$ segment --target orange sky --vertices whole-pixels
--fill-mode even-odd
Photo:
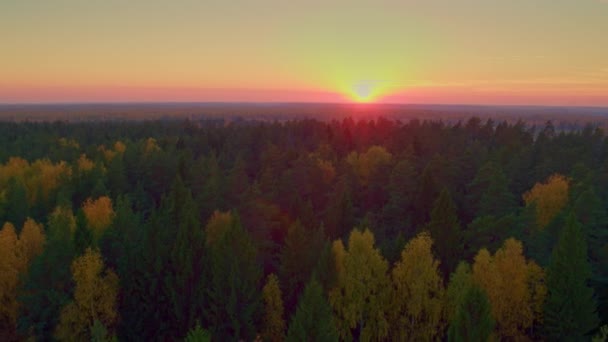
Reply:
[[[531,104],[561,105],[608,105],[608,1],[600,0],[438,0],[324,1],[290,2],[274,0],[254,1],[128,1],[11,0],[0,3],[0,103],[31,102],[181,101],[324,102],[366,101],[408,103]]]

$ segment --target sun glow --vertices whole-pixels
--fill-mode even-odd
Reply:
[[[382,83],[383,82],[370,80],[366,80],[364,81],[360,81],[354,84],[349,91],[349,96],[353,101],[361,103],[366,103],[375,102],[383,94]]]

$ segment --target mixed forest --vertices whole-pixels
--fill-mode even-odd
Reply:
[[[589,125],[565,131],[556,129],[551,122],[538,126],[521,122],[496,122],[475,117],[455,123],[419,120],[402,121],[385,119],[299,120],[279,122],[204,120],[61,122],[0,122],[0,340],[119,341],[157,340],[216,341],[370,341],[605,340],[608,333],[608,136],[599,128]]]

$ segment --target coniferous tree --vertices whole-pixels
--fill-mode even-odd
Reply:
[[[500,217],[512,212],[515,205],[515,198],[508,188],[508,179],[498,164],[491,161],[483,165],[478,172],[474,180],[468,186],[467,205],[470,218],[491,215],[496,217]]]
[[[474,283],[471,274],[471,267],[466,261],[461,261],[454,272],[450,276],[450,280],[446,292],[446,316],[448,323],[454,320],[459,305],[469,288]]]
[[[205,282],[204,267],[204,233],[198,217],[198,210],[189,190],[184,184],[179,175],[174,182],[170,193],[163,206],[168,215],[168,227],[173,227],[173,244],[170,248],[168,258],[169,266],[165,275],[166,279],[167,295],[172,304],[171,318],[172,328],[175,336],[186,331],[201,317],[204,303],[203,290]]]
[[[22,335],[31,336],[41,340],[49,340],[58,321],[60,310],[70,299],[73,287],[70,265],[75,255],[73,240],[73,233],[76,228],[76,221],[70,209],[63,207],[58,207],[50,216],[48,221],[47,240],[44,250],[33,262],[27,275],[26,275],[19,300],[22,304],[22,308],[18,322],[18,330]]]
[[[76,229],[74,233],[73,239],[73,243],[75,250],[76,255],[82,255],[86,249],[93,246],[93,234],[87,226],[86,219],[82,210],[79,210],[76,217]]]
[[[488,341],[493,331],[495,322],[492,316],[490,304],[486,295],[482,289],[475,285],[471,285],[467,289],[459,303],[453,319],[450,324],[448,332],[448,341],[469,342],[467,341],[480,342],[484,342]]]
[[[461,258],[460,254],[463,237],[455,206],[447,189],[444,188],[435,202],[431,215],[431,219],[427,226],[426,226],[432,237],[435,242],[435,249],[440,260],[440,266],[445,280],[454,269],[457,263]]]
[[[578,219],[584,227],[584,234],[587,238],[589,259],[592,272],[590,283],[593,287],[598,298],[598,312],[600,319],[604,324],[608,322],[608,228],[608,214],[601,200],[594,190],[590,185],[579,195],[574,204],[574,209]]]
[[[253,339],[255,332],[255,326],[260,310],[260,288],[261,268],[257,261],[257,250],[250,236],[243,228],[237,215],[233,213],[229,223],[217,241],[209,246],[211,274],[210,281],[207,286],[208,294],[208,304],[206,310],[207,316],[213,336],[223,340]]]
[[[553,251],[551,263],[547,272],[547,297],[544,308],[544,323],[546,337],[550,339],[580,340],[599,324],[596,310],[596,302],[593,290],[587,284],[591,274],[591,269],[588,261],[587,250],[587,243],[575,216],[571,212],[566,219],[566,223],[560,235],[558,242]]]
[[[24,184],[19,180],[13,177],[9,181],[6,190],[6,198],[5,221],[11,222],[13,224],[17,227],[21,227],[29,213],[30,205],[27,198],[27,190]]]
[[[311,275],[318,262],[319,254],[323,247],[325,240],[322,229],[307,232],[304,226],[298,221],[297,221],[289,227],[280,256],[280,263],[279,274],[284,291],[286,308],[288,313],[293,312],[298,301],[298,298]]]
[[[323,293],[323,289],[317,280],[313,277],[306,286],[298,304],[298,307],[291,321],[287,335],[286,341],[314,341],[331,342],[338,341],[338,334],[333,322],[332,310]]]

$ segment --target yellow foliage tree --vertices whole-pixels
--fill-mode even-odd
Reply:
[[[387,274],[388,268],[388,263],[374,246],[374,236],[368,229],[364,231],[354,230],[350,234],[347,251],[340,240],[336,240],[333,244],[334,259],[336,263],[337,279],[335,287],[329,291],[329,300],[335,312],[335,324],[342,340],[352,340],[352,329],[360,328],[360,340],[365,341],[384,339],[388,337],[389,327],[387,316],[388,301],[390,300],[390,288]]]
[[[104,158],[107,162],[109,162],[117,155],[124,153],[126,149],[126,145],[122,142],[120,141],[116,141],[113,146],[113,149],[108,149],[103,145],[99,146],[98,150],[103,154]]]
[[[265,341],[279,342],[285,340],[285,330],[286,326],[284,318],[284,311],[282,297],[278,279],[275,274],[270,274],[263,289],[263,296],[265,307],[265,312],[264,329],[262,336]]]
[[[540,313],[546,290],[543,279],[545,274],[540,267],[533,261],[527,261],[524,256],[522,243],[510,237],[504,244],[493,256],[485,249],[480,250],[475,259],[473,267],[473,279],[475,283],[485,290],[492,307],[492,314],[496,322],[497,333],[501,338],[518,340],[524,337],[526,329],[530,328],[534,323],[541,321]]]
[[[81,154],[78,160],[77,161],[78,170],[84,172],[90,171],[94,168],[94,164],[85,154]]]
[[[34,257],[42,253],[45,241],[46,240],[42,224],[38,224],[32,218],[27,218],[24,224],[19,237],[19,246],[18,252],[28,267]]]
[[[121,154],[125,152],[126,150],[126,146],[123,142],[119,141],[116,141],[114,145],[114,151],[119,154]]]
[[[541,229],[548,225],[551,221],[561,210],[565,205],[568,200],[569,180],[564,176],[559,174],[555,174],[550,176],[545,183],[536,183],[533,188],[524,194],[523,197],[526,205],[536,204],[536,213],[537,225]]]
[[[95,200],[90,198],[85,201],[82,206],[88,225],[94,233],[95,238],[99,238],[103,232],[113,221],[115,214],[112,206],[112,202],[110,198],[106,196],[102,196]]]
[[[0,187],[4,188],[7,184],[10,178],[15,178],[19,179],[23,181],[25,172],[29,169],[30,166],[28,161],[24,159],[17,157],[10,157],[8,161],[4,165],[0,165]]]
[[[208,222],[205,228],[206,238],[206,243],[208,247],[212,245],[221,238],[221,236],[225,233],[232,223],[233,218],[230,212],[222,212],[215,210]]]
[[[40,189],[40,194],[41,198],[46,200],[51,192],[56,189],[61,185],[61,181],[70,177],[71,175],[71,169],[68,164],[62,161],[54,165],[49,159],[44,159],[42,160],[37,160],[31,165],[33,174],[38,175],[38,177],[30,177],[34,183],[33,187]]]
[[[407,243],[401,254],[401,260],[396,263],[392,273],[392,279],[394,291],[391,303],[391,325],[393,333],[392,338],[396,340],[431,341],[440,340],[446,324],[444,317],[444,297],[445,291],[442,279],[438,269],[439,262],[434,257],[431,249],[433,242],[429,234],[424,232]]]
[[[365,152],[360,154],[356,152],[352,152],[348,155],[346,160],[353,168],[359,177],[360,181],[364,184],[368,183],[370,177],[377,168],[383,165],[389,164],[393,156],[383,146],[372,146]]]
[[[28,203],[33,204],[40,199],[48,199],[49,194],[60,186],[62,181],[71,177],[71,169],[64,161],[54,164],[48,159],[37,160],[30,164],[29,162],[21,158],[15,157],[10,157],[6,164],[0,166],[0,189],[5,188],[12,177],[20,181],[26,186]]]
[[[155,138],[149,138],[145,141],[144,150],[144,151],[146,154],[154,152],[160,151],[160,147],[158,145]]]
[[[117,318],[117,313],[116,309],[119,279],[113,271],[108,269],[104,271],[104,265],[100,253],[89,248],[84,254],[75,260],[72,265],[72,272],[75,283],[74,299],[63,308],[61,312],[58,325],[55,332],[55,337],[62,341],[82,341],[91,339],[90,330],[96,320],[98,321],[112,334]]]

